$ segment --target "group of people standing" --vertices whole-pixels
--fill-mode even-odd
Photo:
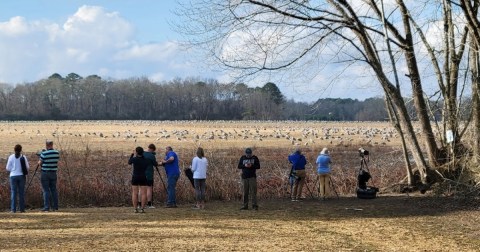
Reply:
[[[37,168],[41,167],[41,173],[40,177],[43,195],[43,200],[44,204],[42,210],[45,212],[58,210],[57,174],[58,167],[58,163],[60,155],[58,151],[53,148],[53,141],[47,139],[46,144],[46,148],[39,153],[39,159]],[[6,169],[9,173],[10,181],[11,199],[10,210],[12,213],[21,212],[25,212],[25,194],[26,176],[30,168],[29,163],[26,156],[22,155],[22,146],[18,144],[14,146],[14,153],[8,157]]]
[[[288,160],[292,165],[290,173],[290,182],[292,187],[291,192],[291,201],[298,201],[302,199],[302,194],[303,190],[306,180],[306,174],[305,167],[307,163],[305,156],[302,153],[300,148],[297,148],[290,156],[289,154]],[[327,148],[323,148],[316,160],[317,169],[319,184],[320,197],[324,199],[330,194],[329,190],[330,174],[331,170],[330,166],[332,162]]]
[[[132,202],[135,213],[145,213],[145,207],[153,208],[152,197],[154,178],[154,166],[157,171],[159,165],[164,166],[167,179],[167,197],[166,208],[177,208],[176,195],[176,185],[180,175],[179,159],[177,155],[169,145],[165,150],[165,157],[159,162],[157,162],[155,153],[156,147],[154,144],[149,144],[147,152],[141,147],[137,147],[131,155],[127,163],[133,167],[131,184],[132,186]],[[206,176],[207,172],[208,162],[205,156],[203,148],[199,147],[196,154],[192,161],[192,168],[194,182],[196,201],[195,209],[203,209],[205,201]]]
[[[144,213],[146,207],[154,208],[152,201],[154,180],[154,168],[158,170],[159,165],[164,166],[167,179],[167,197],[166,208],[176,208],[176,185],[181,173],[177,155],[169,145],[165,149],[165,157],[157,163],[156,154],[156,148],[155,144],[149,144],[146,151],[141,147],[136,147],[127,163],[132,166],[132,204],[136,213]],[[41,169],[41,181],[44,205],[41,211],[58,211],[57,177],[58,163],[60,155],[58,151],[53,148],[53,141],[46,140],[46,148],[39,155],[38,165]],[[14,213],[18,210],[25,213],[25,196],[26,174],[30,168],[27,158],[22,153],[22,145],[15,145],[13,154],[9,156],[6,168],[10,175],[11,199],[11,212]],[[245,148],[245,154],[241,156],[237,168],[242,170],[241,175],[243,190],[243,203],[241,210],[248,210],[250,202],[253,210],[258,210],[256,172],[260,167],[260,159],[253,152],[251,148]],[[192,208],[197,209],[205,209],[205,197],[208,162],[203,148],[199,147],[192,161],[191,169],[193,174],[193,182],[195,190],[195,197],[196,203]],[[298,147],[292,154],[288,156],[288,160],[291,164],[290,181],[292,185],[291,196],[292,201],[297,201],[301,199],[306,177],[305,167],[307,163],[306,158]],[[323,148],[316,160],[319,183],[320,196],[324,199],[329,193],[330,170],[331,159],[327,148]]]

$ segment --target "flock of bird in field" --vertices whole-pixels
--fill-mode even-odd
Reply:
[[[171,121],[167,122],[157,121],[128,121],[124,122],[114,121],[72,121],[70,122],[54,122],[12,123],[4,122],[0,130],[0,135],[5,139],[16,137],[36,141],[40,139],[86,139],[98,143],[103,141],[114,142],[167,142],[171,144],[186,142],[194,143],[245,141],[261,144],[261,142],[275,142],[283,145],[306,146],[315,144],[330,145],[392,145],[398,143],[399,136],[395,129],[387,122],[302,122],[280,121],[276,122],[250,121],[245,122],[223,121],[208,122],[204,121]],[[417,128],[417,133],[421,135],[421,130]]]

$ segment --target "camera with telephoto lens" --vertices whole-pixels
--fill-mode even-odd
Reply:
[[[369,151],[368,151],[363,148],[359,148],[359,154],[361,158],[362,156],[362,158],[369,155]]]

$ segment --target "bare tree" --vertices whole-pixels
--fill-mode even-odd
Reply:
[[[405,154],[413,156],[421,183],[428,184],[436,180],[437,169],[447,162],[446,155],[447,148],[444,144],[445,130],[450,129],[454,134],[453,147],[461,145],[462,131],[458,114],[463,92],[469,84],[469,77],[459,71],[466,66],[465,52],[468,48],[466,43],[472,29],[478,30],[480,26],[476,14],[476,6],[469,8],[474,1],[461,1],[464,12],[453,1],[409,1],[397,0],[385,1],[365,0],[321,0],[315,1],[285,0],[193,0],[183,5],[179,14],[185,18],[177,28],[186,35],[186,44],[201,49],[213,63],[235,72],[239,78],[255,76],[267,72],[280,73],[291,71],[314,75],[327,64],[336,63],[339,67],[366,66],[373,74],[389,102],[389,106],[395,116],[396,127],[405,138],[408,148]],[[443,125],[438,125],[440,134],[435,135],[433,130],[429,103],[431,97],[440,97],[443,102]],[[402,92],[411,97],[421,132],[416,131]],[[474,9],[470,26],[465,21],[463,12],[470,13]],[[425,87],[424,83],[436,84]],[[401,75],[395,69],[401,69]]]

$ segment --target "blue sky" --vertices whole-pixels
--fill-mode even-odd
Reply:
[[[195,54],[184,50],[177,44],[180,37],[170,26],[171,22],[178,21],[173,12],[177,6],[175,0],[99,0],[95,1],[81,0],[0,0],[0,82],[14,84],[35,81],[49,76],[55,72],[64,76],[72,72],[85,76],[96,74],[104,78],[120,79],[134,77],[147,77],[153,81],[166,81],[176,78],[200,77],[217,79],[222,82],[228,82],[232,80],[227,72],[210,71],[210,66],[202,65],[198,59],[193,58]],[[310,102],[321,98],[334,97],[363,99],[380,95],[375,87],[362,87],[352,90],[352,85],[347,81],[343,86],[337,83],[334,88],[330,85],[320,85],[323,79],[311,80],[318,83],[276,83],[287,98]],[[259,81],[250,81],[245,84],[251,86],[262,86],[269,79]]]

